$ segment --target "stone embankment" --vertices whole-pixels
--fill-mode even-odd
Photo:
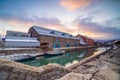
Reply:
[[[77,65],[78,66],[73,65],[76,67],[69,68],[73,71],[71,73],[67,74],[58,80],[120,80],[120,48],[117,49],[113,50],[112,50],[101,55],[89,61],[82,64],[79,63],[75,65]]]
[[[20,48],[16,49],[0,49],[1,56],[3,53],[5,55],[16,54],[16,53],[18,54],[21,53],[19,54],[24,53],[29,53],[27,54],[34,53],[40,53],[38,54],[43,55],[43,50],[39,48]]]
[[[57,64],[49,64],[45,66],[39,67],[34,67],[30,66],[15,62],[11,61],[7,61],[7,60],[0,59],[0,80],[54,80],[58,78],[60,78],[66,74],[70,72],[70,71],[62,66],[61,66]]]
[[[6,55],[14,54],[15,53],[30,53],[28,54],[33,53],[40,53],[40,55],[44,55],[44,51],[42,49],[38,48],[16,48],[18,49],[15,48],[11,49],[13,48],[8,49],[10,48],[1,49],[0,47],[0,53],[2,53]],[[58,49],[66,51],[78,50],[83,49],[94,48],[94,46],[86,46],[84,47],[65,47],[61,48],[63,47],[59,48],[54,48],[57,49]]]
[[[94,59],[91,59],[86,62],[80,64],[81,62],[74,64],[75,65],[71,67],[67,67],[67,68],[57,64],[50,64],[43,66],[39,67],[35,67],[26,65],[12,61],[4,60],[5,59],[0,59],[0,80],[120,80],[119,75],[120,77],[120,48],[117,49],[109,51],[108,52],[98,56],[94,57]]]
[[[88,49],[95,48],[95,46],[80,46],[78,47],[66,47],[60,48],[60,50],[64,50],[66,52],[78,50],[83,49]]]

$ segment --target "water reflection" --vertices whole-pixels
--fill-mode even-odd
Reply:
[[[86,57],[88,57],[94,54],[94,49],[87,49],[85,50],[71,51],[66,53],[63,55],[55,56],[53,57],[43,56],[36,59],[28,60],[20,62],[26,64],[33,66],[39,66],[46,65],[50,63],[56,63],[60,64],[64,66],[67,66],[72,64],[79,63],[77,62]]]
[[[86,52],[87,53],[84,57],[84,58],[94,55],[94,52],[96,52],[95,49],[87,49]]]

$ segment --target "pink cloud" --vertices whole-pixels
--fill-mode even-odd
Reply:
[[[93,38],[102,39],[114,39],[117,38],[115,39],[120,38],[119,36],[120,32],[119,34],[120,30],[120,29],[116,28],[117,27],[112,27],[104,26],[94,22],[87,22],[87,20],[88,18],[84,19],[77,19],[73,22],[74,24],[75,27],[76,25],[76,30],[75,30],[77,33],[85,35]]]
[[[65,25],[61,23],[61,22],[58,18],[52,17],[53,18],[48,18],[36,16],[34,16],[30,18],[26,16],[19,16],[12,14],[8,13],[4,14],[6,13],[2,14],[0,14],[0,18],[1,16],[0,21],[0,22],[6,24],[11,27],[11,29],[16,27],[16,28],[20,27],[19,28],[21,28],[21,30],[19,29],[20,32],[21,31],[23,30],[24,32],[24,29],[28,29],[26,31],[32,26],[34,25],[44,27],[45,28],[57,30],[65,32],[70,33],[73,31],[71,30],[66,27],[65,26]],[[18,30],[18,29],[15,29],[17,30]]]
[[[70,11],[74,11],[80,8],[84,8],[88,6],[92,1],[93,0],[60,0],[60,3],[62,6]]]

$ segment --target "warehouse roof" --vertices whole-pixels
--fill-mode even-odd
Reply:
[[[9,38],[11,37],[7,38],[6,37],[5,41],[11,41],[24,42],[40,42],[36,39],[38,38],[19,38],[13,37]]]
[[[48,29],[41,27],[36,26],[32,26],[32,29],[33,27],[35,31],[36,29],[36,32],[40,35],[45,35],[50,36],[61,37],[75,39],[80,39],[78,38],[77,38],[72,35],[67,33],[54,30],[50,29]]]

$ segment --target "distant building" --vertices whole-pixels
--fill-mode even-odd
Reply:
[[[87,42],[86,44],[85,42],[81,36],[78,37],[80,41],[80,46],[87,46]]]
[[[20,48],[27,47],[25,48],[30,47],[39,47],[40,45],[39,40],[38,42],[37,38],[32,38],[31,39],[30,34],[21,32],[9,31],[7,31],[5,39],[3,40],[5,43],[5,47],[22,47]]]
[[[36,26],[32,26],[29,30],[29,33],[31,37],[37,37],[40,42],[40,44],[45,43],[49,44],[50,46],[55,48],[64,47],[72,47],[79,46],[80,42],[80,40],[79,39],[75,37],[70,34],[63,32],[58,31],[50,29],[48,29],[41,27]]]
[[[88,37],[78,34],[79,35],[74,36],[78,38],[82,38],[82,39],[84,42],[84,44],[85,42],[87,46],[94,46],[94,40]]]
[[[11,31],[7,31],[6,33],[6,37],[30,37],[30,34],[22,32]]]

